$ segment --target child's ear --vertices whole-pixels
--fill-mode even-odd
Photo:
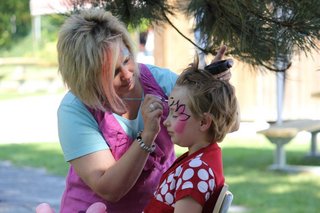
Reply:
[[[207,131],[210,127],[212,123],[212,121],[211,117],[209,113],[204,113],[200,121],[200,130],[203,131]]]

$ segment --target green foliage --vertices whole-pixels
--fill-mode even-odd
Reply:
[[[219,48],[221,44],[225,44],[229,47],[230,53],[241,60],[253,65],[262,65],[270,70],[279,71],[284,71],[291,65],[291,57],[295,51],[303,51],[307,53],[314,49],[319,49],[317,42],[320,38],[320,1],[316,0],[301,0],[297,1],[277,0],[265,0],[261,1],[251,0],[237,0],[227,1],[217,0],[213,1],[201,0],[191,0],[188,5],[184,5],[184,9],[190,17],[195,17],[196,21],[194,28],[195,31],[199,30],[202,40],[205,45],[205,52],[210,52]],[[276,65],[278,61],[283,64],[280,66]]]
[[[52,14],[50,15],[45,15],[41,16],[41,23],[42,27],[41,31],[42,35],[42,43],[51,42],[56,40],[60,28],[66,18],[67,17],[59,14]]]
[[[53,14],[51,15],[45,15],[41,16],[41,40],[36,43],[33,39],[32,32],[30,32],[26,35],[14,43],[16,45],[6,45],[2,48],[0,48],[0,57],[28,57],[39,58],[39,60],[44,60],[48,63],[55,64],[57,63],[56,40],[58,35],[59,29],[66,17],[58,14]]]
[[[111,1],[91,0],[92,7],[106,9],[104,10],[109,11],[116,16],[128,26],[135,28],[142,24],[147,20],[150,22],[162,23],[166,21],[164,14],[174,14],[174,7],[169,4],[167,0],[140,0],[142,1],[136,0],[135,1],[129,0],[115,0]],[[88,7],[86,0],[70,0],[68,1],[73,7],[73,12],[78,12],[84,8]]]
[[[1,13],[0,20],[0,50],[6,50],[10,48],[10,47],[29,33],[31,29],[31,17],[29,7],[29,1],[11,0],[2,0],[0,6],[0,15]]]
[[[290,67],[291,63],[292,55],[303,50],[306,54],[315,49],[319,49],[317,42],[320,38],[320,0],[295,0],[291,1],[283,0],[232,0],[228,1],[220,0],[191,0],[187,1],[181,0],[176,1],[175,4],[171,4],[166,0],[135,0],[137,1],[127,0],[101,1],[92,0],[91,3],[93,7],[99,7],[111,12],[118,17],[129,26],[136,27],[140,25],[143,21],[161,23],[168,23],[173,27],[181,34],[170,20],[168,15],[174,15],[178,10],[184,12],[191,18],[195,18],[194,31],[200,32],[202,45],[194,44],[206,54],[211,53],[215,55],[221,44],[227,44],[230,53],[238,59],[254,66],[261,66],[274,71],[285,71]],[[85,7],[84,0],[70,0],[76,12]],[[192,41],[182,34],[188,41]]]

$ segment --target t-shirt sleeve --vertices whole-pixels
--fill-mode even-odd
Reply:
[[[215,187],[214,175],[212,170],[207,164],[203,162],[198,158],[191,160],[188,166],[184,165],[178,181],[179,185],[178,183],[176,190],[176,202],[188,196],[192,197],[196,201],[201,205],[204,206],[205,202],[209,199],[213,192]]]
[[[171,92],[172,91],[178,77],[178,75],[170,70],[165,68],[161,68],[156,66],[151,65],[147,65],[148,68],[159,85],[167,96],[169,96]]]
[[[60,143],[63,151],[65,160],[69,161],[82,156],[98,151],[109,148],[103,136],[99,130],[98,125],[96,121],[92,115],[82,103],[74,101],[65,102],[61,103],[58,109],[58,130]]]

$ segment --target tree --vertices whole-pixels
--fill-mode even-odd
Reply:
[[[222,44],[226,44],[229,48],[229,53],[238,59],[254,66],[261,66],[273,71],[285,71],[291,66],[291,56],[296,52],[302,51],[307,53],[314,49],[319,49],[317,43],[320,38],[320,0],[210,0],[177,0],[175,4],[171,4],[166,0],[123,0],[101,1],[93,0],[89,1],[81,0],[68,0],[74,5],[76,10],[89,3],[95,7],[101,7],[117,16],[128,25],[137,26],[145,19],[159,23],[168,23],[175,27],[168,17],[179,11],[185,12],[187,16],[195,19],[193,31],[199,31],[204,47],[196,46],[206,54],[210,53],[215,54],[215,50],[219,48]]]
[[[0,7],[0,49],[5,50],[3,49],[8,49],[14,44],[29,33],[31,29],[31,19],[29,7],[29,1],[11,0],[6,0],[1,2]]]

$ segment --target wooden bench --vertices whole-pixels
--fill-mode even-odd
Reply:
[[[274,164],[270,167],[273,169],[281,170],[286,168],[286,155],[284,145],[290,142],[298,133],[302,131],[306,131],[311,133],[311,143],[309,157],[318,157],[320,156],[317,150],[317,135],[320,131],[320,120],[302,119],[300,120],[291,120],[285,121],[281,124],[271,124],[269,128],[264,130],[258,131],[258,133],[262,134],[268,138],[270,142],[275,144],[276,148],[274,158]]]

